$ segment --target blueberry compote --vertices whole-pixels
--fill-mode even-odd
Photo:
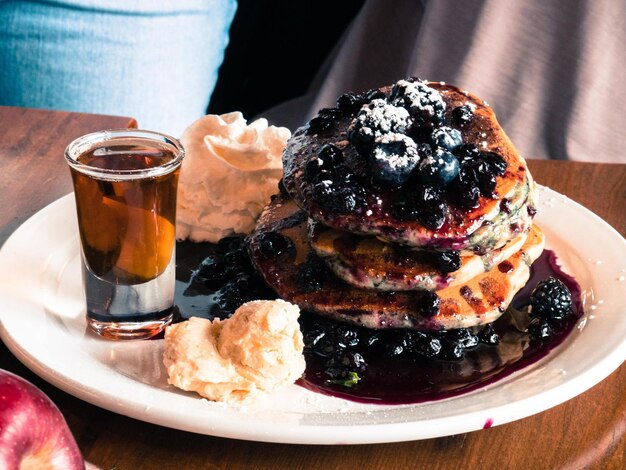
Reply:
[[[533,265],[531,277],[525,288],[518,293],[509,309],[499,320],[487,326],[436,333],[423,333],[411,330],[372,330],[349,325],[321,317],[311,312],[303,312],[300,319],[305,345],[306,371],[299,384],[311,390],[359,402],[387,404],[415,403],[446,398],[473,390],[502,378],[540,359],[565,339],[583,313],[580,288],[576,281],[560,269],[555,253],[547,249]],[[182,320],[192,316],[228,318],[240,304],[250,300],[277,298],[275,294],[254,271],[247,256],[243,237],[230,237],[215,244],[183,242],[177,245],[177,279],[176,302]],[[548,277],[559,279],[572,294],[572,312],[563,318],[540,318],[528,313],[531,294],[537,285]],[[280,250],[289,248],[277,240],[269,240],[269,244]]]
[[[217,244],[184,242],[177,244],[177,257],[175,303],[179,321],[194,316],[208,318],[228,318],[241,304],[252,300],[273,299],[277,296],[264,282],[251,265],[243,237],[234,236],[221,239]]]

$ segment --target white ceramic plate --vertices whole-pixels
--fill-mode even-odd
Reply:
[[[232,407],[210,402],[168,385],[162,359],[162,340],[124,343],[109,342],[86,332],[79,266],[79,248],[73,196],[68,195],[40,211],[20,227],[0,250],[0,335],[11,351],[34,372],[61,389],[95,405],[148,422],[209,435],[270,442],[319,444],[379,443],[429,438],[478,430],[489,424],[498,425],[529,416],[557,405],[585,391],[609,375],[626,359],[626,241],[606,223],[578,204],[548,189],[540,188],[540,211],[537,219],[547,235],[547,247],[555,250],[566,270],[574,275],[583,288],[587,313],[567,340],[542,360],[482,389],[453,398],[420,404],[391,406],[359,404],[314,393],[294,385],[248,407]]]

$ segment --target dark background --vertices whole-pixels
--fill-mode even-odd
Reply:
[[[230,40],[207,113],[220,114],[233,111],[240,111],[249,119],[277,104],[305,93],[316,73],[351,21],[363,5],[364,0],[239,0],[237,12],[230,30]]]

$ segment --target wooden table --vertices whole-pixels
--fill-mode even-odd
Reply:
[[[322,470],[345,468],[533,468],[587,468],[626,469],[626,365],[622,366],[608,378],[585,393],[559,406],[534,416],[486,430],[424,441],[360,446],[316,446],[272,444],[240,441],[193,434],[145,423],[98,408],[73,397],[44,382],[20,364],[4,345],[0,345],[0,367],[17,373],[38,385],[55,401],[64,414],[86,459],[105,469],[115,469],[280,468],[314,468]],[[71,181],[63,157],[63,149],[73,139],[85,133],[102,129],[135,126],[134,119],[0,107],[0,198],[0,243],[35,212],[71,190]],[[567,195],[590,209],[613,225],[622,235],[626,234],[626,164],[619,165],[546,161],[529,161],[530,167],[538,182]]]

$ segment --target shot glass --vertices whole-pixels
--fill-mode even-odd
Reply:
[[[144,130],[124,129],[98,132],[86,135],[70,143],[65,152],[73,180],[81,244],[82,278],[86,298],[87,324],[92,331],[109,339],[121,340],[144,339],[156,335],[172,321],[175,280],[175,230],[177,183],[184,151],[177,139],[158,133]]]

